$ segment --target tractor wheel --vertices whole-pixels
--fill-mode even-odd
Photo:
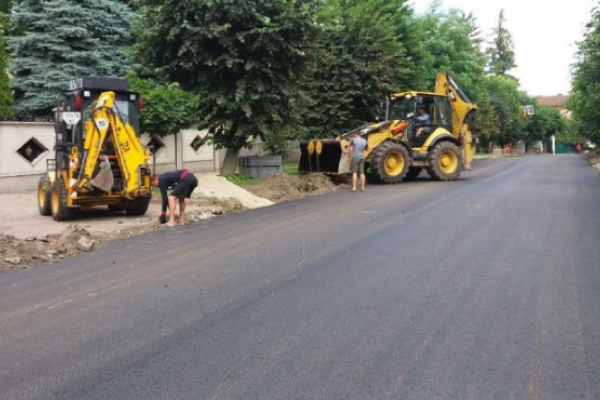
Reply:
[[[412,181],[416,179],[420,174],[422,170],[422,168],[414,167],[410,167],[404,179],[404,181]]]
[[[53,218],[57,221],[63,221],[68,220],[73,218],[75,213],[75,209],[68,207],[68,198],[67,189],[64,182],[62,177],[57,176],[52,187],[51,206],[51,210]]]
[[[385,183],[397,183],[402,181],[408,170],[410,163],[408,152],[405,147],[398,143],[390,141],[386,141],[376,148],[373,152],[370,164],[371,172],[380,180]]]
[[[136,216],[140,216],[145,214],[149,206],[150,201],[150,197],[140,197],[125,208],[127,215]]]
[[[47,174],[44,174],[40,179],[38,185],[38,205],[39,213],[44,216],[52,215],[51,203],[52,193],[52,185],[50,180]]]
[[[451,142],[447,141],[443,141],[435,145],[433,149],[430,152],[428,158],[428,172],[434,180],[451,181],[457,179],[462,171],[462,160],[461,151],[458,146]]]

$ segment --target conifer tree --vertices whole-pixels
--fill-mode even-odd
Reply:
[[[504,15],[504,10],[500,11],[497,27],[493,29],[494,38],[493,39],[492,46],[488,49],[489,61],[489,71],[495,75],[507,75],[508,71],[515,67],[515,57],[514,46],[511,34],[510,33],[505,26],[506,22]]]
[[[16,4],[10,17],[11,27],[15,33],[7,39],[11,50],[10,71],[13,76],[12,83],[15,95],[15,108],[20,119],[50,119],[57,94],[67,88],[68,81],[74,78],[88,76],[104,76],[121,77],[132,67],[123,48],[131,43],[130,30],[132,13],[128,6],[121,1],[111,0],[89,0],[85,2],[62,0],[23,0]]]
[[[3,33],[0,30],[0,120],[6,120],[14,118],[14,112],[12,94],[7,73],[6,46]]]

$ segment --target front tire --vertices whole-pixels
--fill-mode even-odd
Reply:
[[[150,197],[141,197],[136,200],[130,205],[125,208],[127,215],[134,216],[141,216],[146,213],[150,203]]]
[[[458,178],[462,170],[462,158],[461,151],[458,146],[451,142],[447,141],[437,143],[428,155],[428,172],[433,179],[444,181],[451,181]]]
[[[44,174],[40,179],[38,185],[38,205],[39,213],[44,216],[48,216],[52,215],[51,201],[52,197],[52,185],[50,180],[47,174]]]
[[[390,141],[386,141],[379,146],[373,151],[373,155],[370,162],[371,172],[381,181],[389,184],[401,182],[407,173],[410,163],[408,152],[405,147],[398,143]]]
[[[62,177],[57,176],[52,187],[51,208],[53,218],[57,221],[65,221],[73,218],[75,213],[75,209],[68,207],[68,198],[67,189],[65,185]]]

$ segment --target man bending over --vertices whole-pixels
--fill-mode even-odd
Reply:
[[[190,198],[193,191],[197,186],[198,182],[196,177],[192,173],[187,170],[176,170],[165,174],[152,176],[152,186],[160,188],[162,198],[162,212],[159,220],[161,224],[167,223],[168,227],[173,227],[177,225],[175,218],[175,209],[177,201],[179,202],[179,225],[185,225],[185,207],[186,209],[185,199]],[[166,215],[167,207],[169,211],[169,220],[167,222]],[[167,192],[172,189],[170,193]]]

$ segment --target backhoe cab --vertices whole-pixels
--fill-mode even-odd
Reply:
[[[473,104],[447,73],[441,73],[437,76],[435,93],[417,92],[407,92],[394,94],[386,98],[386,121],[366,124],[333,140],[313,140],[301,143],[301,158],[299,168],[299,172],[331,172],[344,173],[349,172],[349,163],[348,154],[351,137],[357,130],[368,142],[368,150],[364,151],[370,179],[388,183],[395,183],[410,179],[415,179],[424,168],[436,180],[450,181],[458,178],[463,168],[470,169],[472,160],[471,144],[472,140],[469,125],[477,107]],[[419,118],[425,113],[428,117]]]
[[[82,78],[71,81],[69,91],[59,94],[55,111],[55,160],[47,160],[47,172],[40,180],[38,187],[38,200],[39,210],[42,215],[52,215],[55,220],[60,221],[72,218],[77,209],[86,209],[104,204],[114,211],[124,210],[130,215],[143,215],[147,210],[151,196],[149,152],[140,142],[139,121],[141,101],[139,93],[129,92],[127,80],[107,78]]]

